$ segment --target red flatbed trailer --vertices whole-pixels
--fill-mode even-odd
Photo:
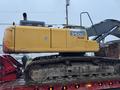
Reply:
[[[59,84],[53,85],[46,85],[48,84],[44,85],[35,85],[37,84],[29,85],[25,84],[25,83],[24,79],[20,79],[18,80],[9,82],[1,84],[0,86],[0,90],[100,90],[107,89],[116,88],[120,88],[120,80],[111,80],[99,81],[82,83],[72,83],[63,85]]]

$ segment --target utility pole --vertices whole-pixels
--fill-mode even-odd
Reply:
[[[68,7],[70,4],[70,0],[66,0],[66,25],[68,25]]]

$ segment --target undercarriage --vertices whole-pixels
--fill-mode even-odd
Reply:
[[[37,83],[41,84],[50,83],[61,83],[63,84],[68,83],[72,81],[73,82],[81,82],[101,80],[117,78],[120,78],[120,60],[118,59],[114,59],[102,57],[84,56],[85,57],[81,56],[73,57],[75,56],[70,57],[66,57],[58,56],[54,55],[56,56],[40,57],[36,58],[26,67],[25,74],[25,79],[27,83]]]

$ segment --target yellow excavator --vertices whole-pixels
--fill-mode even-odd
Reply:
[[[98,37],[97,36],[95,40],[89,40],[88,37],[86,30],[84,27],[79,26],[79,28],[75,26],[66,26],[62,28],[57,28],[46,26],[44,22],[26,20],[26,18],[23,18],[25,19],[20,21],[20,25],[15,25],[8,27],[5,31],[3,42],[3,51],[6,53],[54,53],[59,53],[58,55],[44,56],[37,57],[33,59],[31,63],[26,66],[24,74],[25,75],[25,79],[27,83],[43,83],[41,84],[48,83],[67,83],[75,81],[82,81],[101,80],[105,79],[118,78],[120,73],[119,67],[120,69],[120,63],[119,59],[114,59],[103,57],[92,56],[88,56],[84,53],[89,52],[98,52],[99,50],[99,45],[98,41],[102,39]],[[105,32],[105,36],[114,30],[113,28],[110,32],[106,33]],[[100,35],[103,36],[104,38],[104,35]]]

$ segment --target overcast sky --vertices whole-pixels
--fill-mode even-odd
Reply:
[[[65,22],[65,0],[1,0],[0,3],[0,23],[12,23],[14,20],[17,24],[20,22],[18,21],[22,19],[22,14],[23,12],[27,12],[28,14],[28,19],[31,20],[44,21],[48,24],[64,24]],[[69,24],[74,24],[79,25],[79,16],[80,12],[85,11],[89,12],[92,18],[94,23],[97,23],[103,20],[108,19],[113,19],[120,20],[120,0],[70,0],[69,13]],[[0,45],[2,42],[4,30],[7,26],[8,25],[0,25]],[[86,16],[83,17],[85,27],[86,26],[90,26],[90,22]]]

